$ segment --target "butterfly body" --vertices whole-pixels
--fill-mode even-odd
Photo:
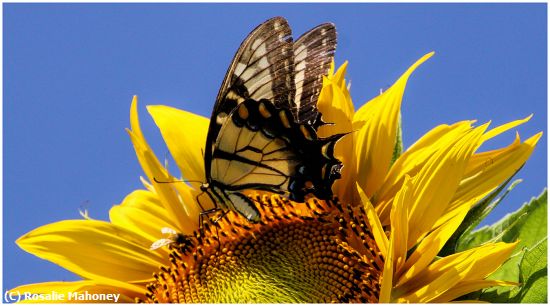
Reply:
[[[219,93],[212,113],[206,145],[205,160],[206,182],[200,188],[208,194],[216,206],[238,212],[251,222],[258,222],[261,216],[254,203],[245,194],[245,190],[263,190],[283,195],[294,201],[304,201],[304,197],[311,193],[321,200],[332,197],[332,184],[340,175],[342,164],[333,154],[335,144],[344,134],[321,138],[317,136],[317,128],[324,123],[316,107],[317,100],[322,84],[322,78],[329,69],[336,42],[336,34],[333,24],[323,24],[302,35],[296,42],[292,41],[290,28],[284,18],[275,17],[257,27],[243,42],[229,68]]]

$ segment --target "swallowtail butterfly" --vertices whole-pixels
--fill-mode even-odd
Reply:
[[[264,22],[251,32],[241,45],[229,67],[213,108],[205,149],[205,163],[206,183],[201,185],[201,190],[207,193],[219,209],[236,211],[251,222],[258,222],[261,216],[254,203],[244,194],[244,190],[263,190],[285,195],[296,201],[304,201],[304,197],[310,193],[321,199],[326,199],[332,196],[331,188],[334,180],[339,178],[342,164],[333,154],[335,144],[344,134],[323,138],[317,137],[317,128],[323,124],[320,114],[316,106],[323,79],[330,67],[336,45],[336,32],[333,24],[327,23],[319,25],[293,41],[290,27],[283,17],[275,17]]]

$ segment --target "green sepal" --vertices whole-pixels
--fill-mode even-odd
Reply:
[[[521,180],[516,180],[510,185],[502,196],[495,200],[497,196],[511,180],[513,176],[487,196],[481,201],[472,207],[460,225],[439,253],[438,256],[447,256],[466,249],[472,247],[472,244],[467,241],[475,236],[469,235],[474,228],[506,197],[511,190],[521,182]],[[480,243],[473,246],[478,246]]]
[[[519,239],[520,241],[516,250],[519,250],[524,247],[530,248],[547,236],[546,226],[547,222],[547,193],[546,188],[538,198],[533,198],[530,203],[524,205],[516,211],[505,216],[494,224],[489,226],[485,226],[467,235],[459,241],[458,251],[469,249],[480,245],[487,242],[497,242],[501,241],[508,242],[514,242]]]
[[[398,123],[397,127],[395,143],[390,164],[391,165],[393,165],[396,160],[400,157],[403,151],[402,127],[401,113],[399,113],[398,116]]]

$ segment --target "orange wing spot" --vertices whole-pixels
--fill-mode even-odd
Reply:
[[[269,119],[272,115],[266,107],[264,103],[260,103],[259,106],[259,111],[262,116],[267,119],[268,117]]]
[[[239,106],[238,113],[241,119],[246,120],[248,118],[249,114],[247,107],[243,104],[240,104]]]
[[[285,111],[283,110],[282,109],[279,113],[279,116],[282,123],[285,128],[289,128],[291,127],[290,122]]]
[[[305,125],[300,125],[300,129],[302,133],[307,140],[313,140],[313,139],[310,132]]]
[[[305,185],[306,189],[312,189],[314,188],[314,184],[310,181],[306,181],[304,185]]]

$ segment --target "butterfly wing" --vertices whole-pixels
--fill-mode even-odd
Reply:
[[[304,34],[293,44],[290,27],[283,17],[275,17],[260,25],[248,35],[239,48],[227,72],[217,97],[211,118],[206,144],[205,165],[206,174],[209,175],[211,168],[210,161],[220,129],[230,112],[240,103],[248,99],[259,101],[264,99],[269,101],[277,107],[290,109],[294,118],[299,122],[313,124],[319,115],[316,106],[317,100],[322,84],[322,78],[327,72],[332,61],[336,45],[336,31],[333,24],[327,23],[320,25]]]
[[[216,148],[213,154],[211,176],[213,181],[222,185],[224,190],[235,191],[249,189],[262,189],[277,192],[288,189],[290,182],[290,174],[297,165],[299,158],[289,145],[287,140],[281,137],[281,123],[271,120],[261,122],[266,118],[259,113],[259,104],[253,100],[246,100],[230,114],[230,118],[224,122],[216,142]],[[273,106],[269,102],[261,104],[265,114],[273,115],[274,111],[267,111],[267,106],[272,110]]]
[[[210,195],[229,208],[237,211],[251,221],[259,221],[259,213],[253,204],[241,192],[247,189],[265,190],[288,195],[292,200],[303,201],[306,194],[312,193],[322,200],[332,196],[331,186],[335,179],[339,178],[342,165],[333,155],[334,144],[344,135],[335,135],[329,138],[319,139],[316,134],[317,121],[321,114],[316,109],[317,100],[322,84],[322,79],[330,67],[336,43],[336,32],[333,24],[323,24],[306,33],[293,44],[289,26],[284,18],[276,17],[258,26],[244,41],[237,52],[225,76],[213,110],[206,143],[205,166]]]
[[[334,53],[336,48],[336,30],[334,24],[326,23],[318,26],[302,35],[293,45],[294,61],[294,70],[295,96],[290,107],[296,120],[301,123],[308,123],[313,125],[319,114],[316,107],[319,94],[322,87],[323,78],[327,73],[333,60]]]
[[[333,156],[334,144],[344,135],[340,134],[325,138],[318,138],[314,129],[309,124],[300,124],[293,121],[291,111],[287,109],[279,109],[266,100],[257,101],[250,99],[240,104],[223,124],[216,142],[216,149],[213,154],[212,165],[212,184],[217,188],[230,193],[250,189],[265,190],[288,195],[292,200],[303,201],[306,194],[312,193],[321,199],[326,199],[333,195],[331,189],[333,181],[340,177],[340,170],[342,163]]]
[[[249,98],[258,100],[267,99],[276,103],[283,103],[280,101],[288,101],[294,95],[292,79],[287,78],[292,75],[292,44],[291,31],[286,20],[281,17],[275,17],[260,25],[248,35],[239,48],[227,72],[217,97],[211,118],[206,146],[205,167],[207,176],[211,166],[209,162],[220,128],[229,114],[238,104]]]

